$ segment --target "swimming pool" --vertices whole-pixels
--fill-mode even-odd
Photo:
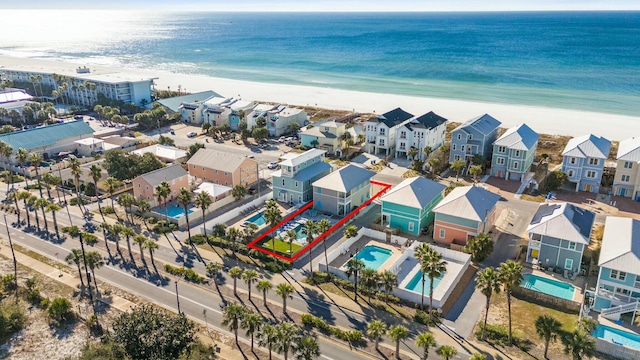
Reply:
[[[524,278],[520,286],[531,290],[543,293],[560,298],[568,300],[573,300],[573,297],[575,289],[573,285],[566,283],[543,277],[532,274],[524,274],[523,277]]]
[[[266,223],[266,219],[264,216],[264,211],[262,211],[254,215],[248,219],[246,221],[254,224],[258,226],[261,226],[265,224]]]
[[[607,341],[613,342],[614,344],[621,345],[640,350],[640,335],[635,334],[599,324],[593,332],[593,336],[600,338]]]
[[[168,206],[165,213],[162,208],[160,211],[161,214],[166,215],[169,217],[176,219],[180,218],[184,216],[184,208],[179,206]],[[193,210],[189,209],[188,210],[188,214],[194,213],[193,212]]]
[[[355,255],[355,258],[363,261],[366,268],[377,270],[391,257],[393,253],[392,250],[387,249],[383,248],[373,245],[367,245]]]
[[[404,289],[417,293],[422,294],[422,270],[419,270],[415,275],[404,287]],[[425,277],[424,290],[424,294],[428,294],[430,290],[430,279],[427,277]],[[434,278],[433,285],[434,283],[434,292],[444,275],[443,273],[440,277]]]

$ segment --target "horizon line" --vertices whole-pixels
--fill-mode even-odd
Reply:
[[[133,8],[83,8],[49,7],[27,8],[0,7],[1,10],[19,10],[30,11],[47,10],[70,11],[116,11],[167,12],[204,12],[227,13],[359,13],[363,14],[372,13],[506,13],[545,12],[549,13],[554,12],[558,13],[561,12],[640,12],[640,7],[636,8],[614,9],[573,9],[569,8],[565,9],[506,9],[502,10],[492,9],[459,10],[453,9],[431,10],[401,10],[377,9],[363,11],[347,9],[335,10],[269,10],[265,9],[259,10],[244,10],[240,9],[230,10],[211,9],[193,8],[194,9],[174,8],[169,7],[157,9]]]

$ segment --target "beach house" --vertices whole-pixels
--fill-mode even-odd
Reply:
[[[337,156],[341,156],[343,152],[344,135],[347,131],[346,127],[346,123],[337,122],[334,120],[329,120],[314,124],[310,127],[303,129],[300,133],[301,144],[307,147],[315,147],[324,150],[329,154],[336,154]]]
[[[427,155],[424,150],[428,148],[432,151],[441,146],[445,142],[446,126],[447,120],[431,111],[421,116],[411,120],[398,128],[396,135],[396,158],[405,157],[409,160],[413,160],[408,155],[409,149],[414,148],[418,150],[418,158],[423,161],[425,160]]]
[[[93,138],[94,130],[85,121],[77,120],[45,126],[4,134],[0,134],[0,141],[10,145],[15,155],[20,147],[31,153],[39,153],[45,160],[56,157],[61,153],[65,153],[74,152],[80,145],[75,142],[78,140]]]
[[[199,184],[204,181],[231,187],[238,185],[242,185],[246,187],[255,183],[259,180],[258,175],[258,163],[254,160],[241,155],[209,149],[201,148],[186,162],[189,174],[195,178],[195,183]]]
[[[454,188],[448,195],[433,208],[433,212],[435,213],[433,237],[436,242],[465,246],[468,240],[482,233],[488,233],[494,225],[496,218],[496,206],[500,196],[482,188],[477,186],[463,186]]]
[[[617,166],[613,184],[613,194],[619,196],[630,197],[640,202],[640,137],[634,137],[620,141],[617,154]]]
[[[493,147],[491,163],[491,176],[512,180],[524,181],[526,173],[529,171],[535,156],[538,143],[539,135],[524,123],[523,124],[510,128],[493,143]]]
[[[349,164],[331,173],[312,183],[313,189],[313,206],[316,210],[334,215],[343,216],[348,214],[367,201],[370,197],[370,180],[375,174],[375,173],[357,165]]]
[[[214,97],[222,97],[217,93],[210,90],[199,92],[157,100],[156,102],[161,105],[166,112],[170,114],[179,112],[181,113],[182,121],[189,122],[195,122],[195,117],[196,115],[194,111],[198,108],[196,105]],[[193,106],[188,104],[197,104]]]
[[[154,189],[164,181],[168,182],[170,189],[170,194],[167,200],[174,200],[179,193],[181,188],[189,188],[189,179],[188,174],[180,165],[175,164],[146,173],[137,177],[133,181],[133,191],[135,199],[143,199],[151,203],[152,208],[158,205],[157,198]]]
[[[392,188],[380,198],[382,204],[381,209],[381,225],[393,228],[397,228],[406,233],[415,235],[419,235],[421,231],[433,222],[435,214],[431,211],[442,198],[446,186],[436,182],[420,177],[414,177],[405,180]]]
[[[170,163],[174,162],[176,163],[183,162],[187,157],[187,151],[177,148],[177,147],[158,144],[154,144],[149,146],[132,151],[131,153],[142,157],[146,153],[150,153],[154,154],[157,158],[166,163]]]
[[[599,271],[593,307],[596,311],[604,311],[603,314],[611,312],[611,308],[622,305],[631,304],[623,309],[613,309],[618,316],[623,312],[637,311],[636,305],[640,298],[640,221],[635,219],[612,216],[608,216],[605,221],[605,227],[602,240],[598,265]]]
[[[325,161],[325,155],[326,151],[321,149],[311,149],[301,154],[292,153],[293,156],[286,155],[284,159],[279,163],[280,169],[271,174],[273,191],[273,198],[279,201],[295,204],[312,201],[312,183],[317,180],[330,173],[332,168],[330,164]]]
[[[285,105],[280,105],[258,104],[252,110],[246,117],[248,128],[250,129],[258,125],[258,119],[262,118],[264,120],[270,137],[278,137],[286,133],[289,133],[291,123],[297,123],[300,128],[308,123],[308,119],[306,111],[303,109],[290,107]]]
[[[562,153],[563,159],[561,170],[568,175],[568,182],[575,185],[575,191],[584,191],[598,193],[600,188],[605,162],[609,155],[611,143],[608,139],[606,139],[592,134],[570,139]]]
[[[572,272],[579,272],[584,249],[588,246],[596,215],[592,212],[569,203],[544,203],[540,204],[527,229],[529,239],[526,262],[535,263],[545,267],[559,268]]]
[[[396,145],[396,135],[398,128],[406,123],[415,116],[405,111],[400,108],[396,108],[379,116],[368,119],[365,124],[365,130],[367,146],[366,149],[367,152],[375,155],[381,154],[385,156],[392,155]]]
[[[452,132],[449,160],[450,164],[457,160],[463,160],[467,162],[477,154],[488,160],[491,159],[491,152],[494,141],[496,140],[498,129],[502,123],[488,114],[483,115],[469,120],[457,127]]]

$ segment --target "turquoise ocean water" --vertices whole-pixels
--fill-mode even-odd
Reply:
[[[317,86],[352,90],[566,108],[640,116],[640,12],[439,13],[186,13],[58,11],[44,13],[18,11],[2,16],[9,22],[4,28],[13,28],[12,36],[0,36],[0,55],[71,61],[87,64],[118,66],[215,76],[236,79]]]

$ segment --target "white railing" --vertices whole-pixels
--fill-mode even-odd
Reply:
[[[531,240],[529,240],[529,247],[540,248],[541,246],[541,241]]]
[[[617,320],[621,314],[633,311],[637,311],[639,303],[635,302],[624,305],[617,306],[610,308],[601,310],[601,316],[611,320]]]

